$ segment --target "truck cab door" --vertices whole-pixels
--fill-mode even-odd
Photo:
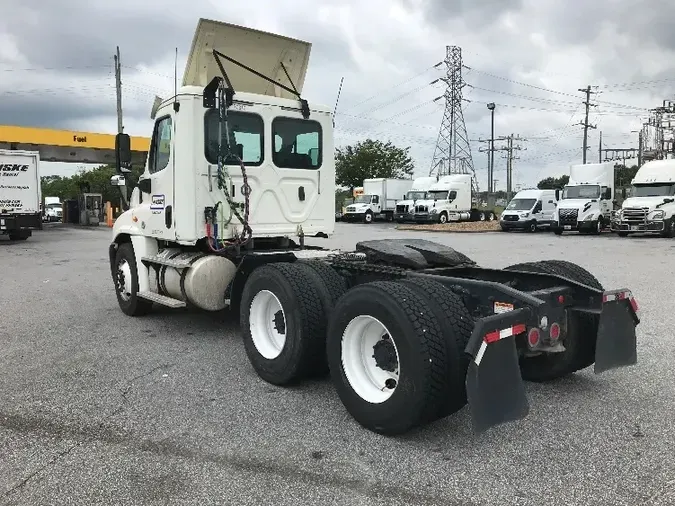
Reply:
[[[457,195],[457,191],[453,190],[448,193],[447,201],[447,205],[448,209],[450,209],[457,210],[458,206],[456,202]]]
[[[381,211],[381,203],[378,195],[373,195],[371,199],[371,209],[374,213],[379,214]]]
[[[538,200],[532,209],[532,218],[539,222],[543,221],[544,217],[543,216],[543,205],[541,200]]]
[[[601,187],[602,193],[599,201],[601,214],[602,213],[605,217],[609,218],[610,214],[613,209],[612,198],[613,200],[612,188],[603,186]]]
[[[156,120],[151,141],[147,169],[139,181],[138,187],[142,193],[142,200],[139,211],[143,214],[141,226],[146,235],[163,239],[175,239],[174,215],[173,211],[174,177],[173,163],[175,155],[174,151],[175,123],[171,114],[166,114]]]

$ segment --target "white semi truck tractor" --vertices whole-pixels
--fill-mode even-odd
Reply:
[[[675,237],[675,159],[649,161],[639,168],[632,182],[631,195],[622,204],[621,209],[616,212],[611,223],[611,229],[623,238],[632,233],[641,233],[658,234],[664,237]]]
[[[154,305],[217,312],[228,309],[238,314],[249,363],[263,381],[285,386],[315,375],[329,375],[346,410],[363,426],[378,433],[395,435],[454,413],[468,403],[476,431],[526,416],[529,410],[523,380],[544,381],[571,374],[595,363],[595,372],[636,363],[635,329],[639,322],[637,304],[629,289],[606,290],[585,268],[563,261],[532,261],[498,269],[480,267],[467,256],[448,247],[424,240],[393,239],[360,241],[352,251],[331,250],[314,244],[334,233],[335,162],[331,108],[308,101],[301,96],[311,45],[305,42],[214,21],[200,19],[180,89],[153,108],[154,127],[145,170],[129,200],[129,208],[114,223],[109,251],[112,281],[122,313],[135,318],[151,312]],[[115,138],[118,172],[111,182],[123,188],[130,161],[129,136],[122,133]]]
[[[407,221],[414,221],[414,208],[417,202],[417,201],[426,199],[428,190],[437,182],[437,177],[429,176],[416,178],[413,182],[412,186],[406,194],[404,199],[396,202],[396,209],[394,215],[394,219],[399,223],[403,223]]]
[[[428,190],[426,199],[416,202],[414,209],[414,222],[434,222],[443,224],[449,221],[492,221],[496,219],[496,213],[490,209],[484,209],[475,206],[476,200],[472,186],[473,177],[469,174],[453,174],[440,177]]]
[[[612,213],[614,208],[615,190],[615,162],[572,165],[570,169],[570,176],[568,184],[562,190],[561,198],[558,202],[554,213],[552,229],[556,235],[562,235],[564,231],[577,231],[583,234],[600,234],[605,228],[609,229]]]

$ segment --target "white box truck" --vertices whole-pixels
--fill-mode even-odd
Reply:
[[[0,150],[0,234],[9,236],[10,240],[25,240],[32,235],[32,230],[42,229],[41,213],[41,193],[39,173],[39,153],[31,151],[7,150]]]
[[[545,189],[547,190],[535,189],[526,189],[518,192],[515,196],[508,204],[500,217],[500,226],[503,231],[520,230],[526,230],[530,232],[535,232],[542,228],[550,228],[553,223],[553,218],[559,196],[559,190]]]
[[[383,218],[389,221],[393,221],[397,201],[405,198],[406,194],[412,188],[413,180],[409,179],[381,178],[374,178],[370,179],[365,179],[363,183],[363,194],[355,197],[354,204],[349,205],[346,209],[344,217],[345,221],[361,221],[366,223],[370,223],[374,220]]]
[[[398,201],[396,204],[396,209],[394,215],[394,219],[399,223],[403,223],[407,221],[413,221],[414,207],[417,201],[426,199],[428,195],[428,191],[432,185],[436,183],[438,178],[433,176],[418,177],[414,180],[411,188],[406,194],[403,200]]]
[[[655,160],[646,163],[640,167],[632,181],[631,196],[622,203],[622,207],[614,214],[611,225],[611,231],[617,232],[619,236],[624,237],[631,233],[646,233],[659,234],[665,237],[675,237],[675,160],[671,159]]]
[[[428,222],[445,223],[449,221],[493,221],[496,217],[494,210],[480,208],[473,205],[475,201],[472,188],[472,176],[468,174],[455,174],[442,177],[429,188],[427,199],[419,201],[414,205],[414,222]]]
[[[560,235],[565,231],[578,231],[582,233],[600,234],[602,230],[609,227],[614,206],[615,184],[615,162],[572,165],[570,169],[570,178],[568,183],[564,188],[554,216],[553,230],[556,235]]]

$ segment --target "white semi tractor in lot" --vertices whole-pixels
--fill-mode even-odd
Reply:
[[[414,209],[414,222],[428,222],[445,223],[449,221],[493,221],[496,217],[494,210],[476,206],[476,199],[473,194],[472,185],[472,176],[468,174],[455,174],[440,177],[429,189],[427,199],[416,202]]]
[[[426,199],[428,195],[428,190],[437,182],[438,178],[432,176],[418,177],[413,181],[412,186],[405,196],[403,200],[396,202],[396,208],[394,218],[397,222],[402,223],[409,221],[414,221],[414,208],[417,202]]]
[[[354,203],[347,206],[343,219],[346,221],[359,221],[367,223],[371,223],[378,219],[384,219],[388,221],[393,221],[395,212],[397,201],[405,197],[407,193],[411,188],[413,183],[412,179],[380,178],[372,178],[363,180],[363,194],[354,197]]]
[[[354,251],[333,250],[307,244],[306,238],[327,238],[334,232],[335,165],[331,108],[309,102],[301,96],[311,44],[210,20],[199,20],[182,85],[176,95],[158,102],[152,113],[154,125],[145,171],[129,198],[129,208],[114,222],[109,253],[112,281],[122,313],[136,317],[149,313],[155,304],[177,309],[188,307],[217,312],[229,307],[239,315],[244,347],[252,367],[264,381],[285,386],[311,376],[329,374],[345,409],[363,426],[381,434],[399,434],[455,412],[469,403],[476,431],[526,416],[529,408],[522,380],[545,381],[574,373],[595,363],[595,373],[637,362],[635,329],[639,323],[637,303],[628,289],[607,290],[585,268],[560,260],[528,261],[500,269],[483,267],[454,249],[424,240],[389,239],[358,242]],[[116,135],[117,174],[110,182],[123,188],[131,157],[128,134]]]
[[[33,230],[42,230],[41,208],[40,161],[39,152],[29,151],[7,150],[1,149],[0,154],[0,235],[7,235],[10,240],[25,240],[31,237]]]
[[[595,163],[574,165],[570,167],[570,176],[568,184],[563,188],[561,198],[557,205],[553,220],[553,230],[555,234],[560,235],[565,231],[577,231],[584,233],[600,234],[604,228],[609,229],[615,200],[615,162]]]
[[[675,237],[675,159],[649,161],[639,168],[632,181],[631,196],[622,202],[622,207],[614,214],[611,224],[611,230],[624,238],[631,233],[646,233],[659,234],[665,237]]]

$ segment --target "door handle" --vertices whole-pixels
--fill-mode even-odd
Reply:
[[[298,197],[300,201],[304,201],[305,199],[305,193],[304,186],[300,186],[298,189]]]

